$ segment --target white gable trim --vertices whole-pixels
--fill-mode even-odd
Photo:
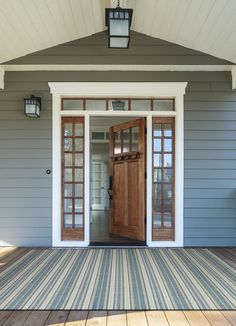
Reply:
[[[232,89],[235,90],[236,88],[236,66],[234,66],[231,71],[232,75]]]

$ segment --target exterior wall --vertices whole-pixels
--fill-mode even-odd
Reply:
[[[6,77],[6,85],[5,90],[0,92],[0,218],[1,227],[0,234],[1,244],[20,246],[51,246],[51,175],[46,175],[45,170],[51,167],[51,97],[47,83],[49,81],[189,81],[185,98],[185,177],[184,226],[185,246],[236,246],[236,168],[236,94],[231,89],[231,81],[229,73],[153,72],[115,72],[7,72]],[[27,119],[23,113],[23,98],[32,94],[43,94],[43,111],[40,119]]]

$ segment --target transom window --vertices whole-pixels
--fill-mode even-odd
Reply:
[[[146,98],[139,99],[131,98],[133,99],[121,98],[111,98],[107,99],[95,98],[91,99],[87,98],[62,98],[62,110],[66,111],[71,110],[82,111],[80,110],[87,111],[175,111],[175,103],[174,98],[154,98],[144,99]]]

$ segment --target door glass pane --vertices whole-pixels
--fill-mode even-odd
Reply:
[[[154,154],[154,163],[153,161],[154,167],[161,167],[162,165],[162,155],[160,154]]]
[[[78,213],[83,212],[83,200],[81,199],[75,199],[75,212]]]
[[[171,199],[172,197],[172,184],[164,184],[164,197],[167,199]]]
[[[64,173],[64,177],[65,181],[72,181],[72,168],[65,168]]]
[[[75,180],[73,181],[78,182],[82,182],[83,180],[83,169],[81,168],[76,168],[75,171]]]
[[[75,141],[75,151],[83,151],[83,139],[81,138],[76,138]]]
[[[75,136],[79,136],[82,137],[83,135],[83,124],[79,123],[76,123],[75,126]]]
[[[64,151],[72,151],[72,138],[65,138],[64,141]]]
[[[121,152],[121,132],[119,131],[120,132],[115,132],[114,135],[114,154],[120,154]]]
[[[72,212],[72,199],[65,199],[64,202],[64,211],[65,213],[69,213]]]
[[[76,153],[75,156],[75,166],[83,166],[83,154],[81,153]]]
[[[75,197],[83,197],[83,184],[75,184]]]
[[[172,139],[164,139],[164,151],[167,152],[172,152]]]
[[[164,124],[164,137],[172,137],[172,125],[170,124]]]
[[[72,136],[72,123],[67,123],[65,124],[64,125],[64,136]]]
[[[162,146],[162,140],[160,139],[154,139],[153,143],[154,141],[154,152],[161,152],[162,148],[161,144]]]
[[[65,166],[70,167],[72,166],[72,153],[65,153]]]
[[[164,217],[164,227],[168,228],[172,227],[172,220],[171,213],[165,212]]]
[[[162,133],[161,124],[154,124],[153,127],[153,133],[154,137],[161,137],[162,135]]]
[[[72,184],[65,184],[64,187],[64,197],[72,197]]]
[[[75,217],[75,227],[78,228],[82,228],[83,226],[83,215],[81,214],[76,214]]]
[[[172,167],[172,154],[164,154],[164,167]]]
[[[162,181],[172,183],[172,169],[168,168],[169,169],[164,169],[164,180]]]
[[[154,172],[154,182],[162,182],[162,169],[158,168],[160,169],[156,169],[155,167]]]
[[[126,153],[124,152],[129,152],[130,150],[130,129],[127,129],[123,130],[123,152]]]
[[[132,128],[131,129],[131,151],[137,151],[135,152],[139,151],[139,127],[134,127]]]
[[[72,228],[72,224],[73,218],[72,220],[72,215],[69,215],[65,214],[64,217],[64,227],[67,228]]]

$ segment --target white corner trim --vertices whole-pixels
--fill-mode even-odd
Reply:
[[[1,65],[7,71],[203,71],[232,71],[234,65],[147,65],[87,65],[78,65],[48,64],[41,65],[35,64],[31,64],[27,65]]]
[[[49,82],[50,92],[53,94],[59,94],[62,96],[75,96],[75,94],[79,94],[80,96],[89,97],[93,96],[96,97],[124,96],[131,97],[143,97],[147,96],[149,97],[154,96],[163,97],[167,96],[172,97],[179,95],[183,96],[185,94],[185,90],[187,86],[187,82],[141,82],[143,83],[133,82],[71,82]]]
[[[231,71],[232,79],[232,89],[235,90],[236,88],[236,66],[233,66]]]
[[[0,68],[0,89],[4,89],[4,79],[5,71],[1,66]]]

